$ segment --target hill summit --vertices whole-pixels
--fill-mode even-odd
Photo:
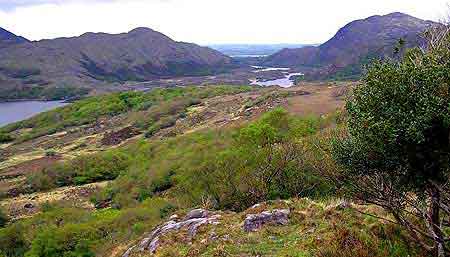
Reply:
[[[317,47],[308,47],[297,49],[284,49],[277,53],[268,57],[264,62],[264,65],[290,67],[322,67],[318,70],[314,68],[314,72],[310,72],[310,78],[321,79],[328,77],[336,77],[343,76],[350,77],[361,73],[361,65],[373,58],[379,58],[394,57],[395,53],[395,48],[401,38],[405,43],[405,47],[413,47],[421,44],[421,34],[430,27],[438,25],[438,23],[419,19],[409,15],[397,12],[382,16],[378,15],[363,19],[351,22],[339,30],[331,39]]]

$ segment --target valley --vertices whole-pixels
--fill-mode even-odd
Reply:
[[[123,33],[88,32],[77,36],[33,41],[0,28],[0,257],[230,257],[444,257],[450,255],[450,78],[450,25],[417,18],[403,13],[395,12],[360,19],[347,23],[324,44],[209,44],[205,46],[182,41],[167,27],[174,39],[150,28],[139,27]],[[120,6],[119,1],[91,4],[81,1],[68,6]],[[265,35],[267,27],[254,26],[261,21],[252,21],[252,30]],[[175,5],[190,7],[173,1],[163,1],[158,8]],[[213,23],[207,13],[190,18]],[[22,2],[14,12],[34,6]],[[251,31],[237,30],[242,38]],[[161,17],[150,11],[147,18]],[[206,33],[213,38],[216,28]],[[58,9],[67,5],[58,1]],[[193,22],[176,18],[177,22]],[[188,33],[198,33],[197,27]]]

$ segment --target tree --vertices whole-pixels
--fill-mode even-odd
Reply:
[[[411,238],[435,256],[450,256],[450,235],[449,231],[450,203],[450,182],[449,178],[450,146],[450,35],[448,28],[444,27],[431,32],[427,51],[414,49],[407,52],[401,62],[386,61],[374,63],[369,68],[362,85],[356,88],[346,107],[348,114],[348,134],[337,138],[333,144],[333,155],[343,169],[343,178],[352,194],[362,200],[382,207],[391,213],[397,223],[403,226],[410,232]]]

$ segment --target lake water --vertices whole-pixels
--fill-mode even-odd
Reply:
[[[278,86],[286,88],[291,87],[295,85],[293,80],[292,82],[291,77],[296,76],[305,75],[302,73],[290,73],[290,68],[265,67],[255,66],[251,66],[256,69],[258,70],[252,71],[256,73],[270,71],[282,71],[285,76],[284,78],[277,79],[265,81],[259,81],[255,79],[251,81],[251,85],[268,86]]]
[[[0,103],[0,127],[4,126],[8,124],[23,120],[31,117],[39,113],[51,110],[61,106],[68,105],[62,101],[19,101],[17,102],[8,102]]]

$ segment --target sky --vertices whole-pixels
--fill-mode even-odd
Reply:
[[[419,18],[438,21],[447,16],[450,10],[450,0],[286,0],[0,0],[0,27],[32,40],[36,40],[63,37],[78,36],[86,32],[123,33],[138,27],[148,27],[163,33],[178,41],[193,42],[201,45],[232,43],[266,44],[281,43],[300,43],[315,44],[324,42],[335,34],[339,28],[354,20],[376,15],[382,15],[397,11],[407,13]]]

